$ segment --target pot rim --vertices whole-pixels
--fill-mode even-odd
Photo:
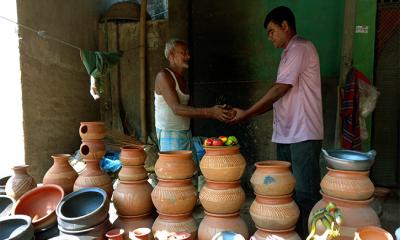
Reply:
[[[341,170],[328,167],[327,166],[327,170],[335,173],[347,174],[356,175],[364,175],[368,176],[370,171],[368,170],[363,171],[347,170]]]
[[[80,122],[81,125],[105,125],[104,122],[100,121],[89,121],[85,122]]]
[[[187,156],[192,156],[192,151],[190,150],[176,150],[174,151],[161,151],[157,154],[160,156],[171,156],[173,157],[178,156],[182,156],[182,155],[186,156],[189,155]]]
[[[329,195],[325,193],[321,190],[320,189],[320,194],[321,194],[323,199],[329,201],[327,202],[331,201],[328,199],[333,199],[331,200],[342,202],[348,204],[353,204],[355,203],[361,205],[367,205],[371,202],[373,201],[374,197],[368,198],[370,199],[362,200],[350,200],[334,197]]]
[[[207,178],[204,178],[204,179],[206,183],[219,184],[230,184],[234,185],[239,184],[241,183],[241,179],[232,181],[221,181],[211,180]]]
[[[162,217],[168,216],[173,217],[193,217],[192,212],[193,211],[191,211],[184,213],[176,214],[172,214],[164,213],[158,210],[157,211],[158,215]]]
[[[260,161],[255,163],[256,168],[290,168],[291,164],[291,163],[286,161],[280,160],[263,160],[265,161]]]
[[[372,231],[377,232],[384,234],[387,239],[389,240],[393,240],[393,237],[389,232],[382,228],[375,226],[365,226],[363,227],[357,228],[356,233],[357,234],[361,235],[361,232],[364,231],[368,232]],[[361,239],[361,236],[360,237]]]
[[[237,211],[233,213],[222,214],[212,213],[205,210],[204,211],[205,215],[207,215],[213,217],[226,218],[239,216],[240,218],[240,211]]]
[[[271,230],[264,228],[260,227],[257,225],[255,225],[258,230],[271,233],[287,233],[295,230],[295,226],[292,227],[287,229],[279,230]]]
[[[32,227],[33,230],[32,222],[32,218],[30,216],[21,214],[16,214],[14,215],[1,217],[0,222],[4,222],[12,220],[22,220],[26,222],[26,223],[23,227],[22,231],[20,231],[20,234],[22,234],[27,230]]]

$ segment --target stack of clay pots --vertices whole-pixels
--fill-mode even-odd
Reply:
[[[81,122],[79,133],[82,140],[82,143],[80,147],[80,151],[81,155],[84,159],[86,166],[84,170],[80,173],[74,184],[73,189],[75,191],[85,188],[92,187],[97,187],[103,189],[111,199],[112,191],[113,191],[111,178],[105,173],[101,169],[99,164],[106,151],[103,139],[105,137],[106,131],[105,127],[103,122]]]
[[[183,232],[191,234],[191,239],[197,239],[197,225],[192,215],[192,211],[196,204],[198,198],[196,189],[193,185],[191,179],[195,172],[195,165],[192,156],[192,151],[176,151],[160,152],[155,167],[155,172],[159,181],[150,195],[159,215],[153,224],[152,231],[154,235],[161,235],[165,230],[167,234],[174,233],[179,233]]]
[[[256,169],[250,180],[256,196],[250,208],[250,214],[258,230],[256,232],[253,236],[253,239],[259,240],[272,238],[273,239],[277,238],[281,239],[300,240],[300,238],[294,230],[297,221],[300,213],[299,209],[291,196],[295,186],[295,179],[290,170],[290,163],[285,161],[263,161],[255,163]]]
[[[144,165],[146,155],[142,147],[132,147],[126,146],[121,149],[120,159],[122,167],[119,173],[119,182],[113,194],[113,201],[118,217],[113,224],[113,228],[124,229],[124,238],[129,240],[129,233],[135,229],[140,228],[151,228],[154,221],[152,216],[153,208],[153,204],[151,198],[152,187],[148,181],[148,175]]]
[[[246,162],[239,150],[239,146],[231,146],[227,147],[205,147],[206,152],[200,163],[200,168],[205,178],[206,182],[201,190],[199,198],[202,205],[205,211],[205,215],[199,227],[199,232],[198,236],[199,240],[208,240],[218,233],[224,231],[232,231],[242,235],[245,239],[249,239],[248,229],[246,224],[239,215],[241,207],[245,200],[245,194],[240,184],[240,179],[244,172],[246,166]]]

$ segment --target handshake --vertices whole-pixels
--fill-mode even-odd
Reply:
[[[235,108],[229,105],[225,104],[221,105],[216,105],[210,108],[211,110],[211,118],[227,123],[232,124],[239,122],[242,120],[242,116],[243,110],[239,109],[240,108]]]

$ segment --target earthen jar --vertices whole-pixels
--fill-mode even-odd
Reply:
[[[235,146],[219,147],[205,147],[206,152],[200,162],[200,168],[205,178],[215,181],[234,181],[239,180],[242,176],[244,172],[246,166],[246,162],[239,150],[239,146]]]
[[[369,175],[369,171],[349,171],[337,170],[329,168],[327,174],[323,178],[320,184],[323,192],[330,196],[339,198],[343,199],[354,200],[365,200],[371,198],[374,192],[374,186],[368,175]]]
[[[129,239],[129,233],[138,228],[150,228],[153,226],[154,220],[153,216],[149,213],[145,214],[133,216],[130,216],[118,215],[117,219],[114,222],[112,228],[117,228],[124,229],[124,239]]]
[[[159,232],[166,231],[172,233],[182,232],[186,232],[191,234],[193,240],[197,240],[197,224],[195,220],[192,216],[191,212],[180,214],[164,214],[160,212],[159,211],[159,215],[155,221],[152,227],[152,232],[155,237],[158,231],[161,231]]]
[[[146,179],[148,176],[148,174],[145,168],[144,169],[144,165],[139,165],[135,166],[123,165],[118,175],[119,179],[122,181],[136,181]]]
[[[295,186],[296,181],[293,175],[290,170],[291,163],[284,161],[274,161],[271,160],[267,161],[263,161],[255,163],[256,169],[252,176],[250,180],[255,193],[260,195],[275,196],[286,195],[292,193]]]
[[[159,212],[166,214],[180,214],[192,211],[197,201],[197,191],[192,184],[192,180],[190,179],[176,180],[170,180],[160,179],[151,194],[151,198],[155,206]]]
[[[233,213],[239,211],[241,207],[245,200],[245,194],[240,184],[240,181],[225,182],[221,182],[206,180],[206,183],[201,190],[199,197],[200,201],[202,205],[206,211],[211,213],[222,214]]]
[[[300,212],[298,207],[292,198],[291,194],[287,195],[277,196],[264,196],[256,194],[256,197],[252,204],[251,204],[249,212],[256,226],[264,229],[275,230],[279,230],[292,228],[296,223],[298,219]]]
[[[236,233],[240,234],[245,238],[243,239],[248,239],[249,237],[248,229],[246,223],[240,218],[239,212],[228,214],[213,214],[205,211],[205,215],[199,226],[198,233],[198,240],[208,240],[212,239],[214,235],[222,231],[232,231]]]
[[[101,170],[99,165],[100,159],[84,159],[86,166],[84,170],[80,173],[74,184],[73,190],[76,191],[83,188],[96,187],[103,189],[107,194],[109,198],[111,198],[113,190],[112,181],[110,177],[104,172]]]
[[[106,129],[104,123],[105,122],[81,122],[80,124],[79,133],[82,140],[97,140],[102,139],[105,137],[106,133]]]
[[[272,240],[301,240],[301,239],[294,229],[296,229],[294,227],[286,230],[277,230],[273,231],[259,228],[258,229],[250,239],[251,240],[267,240],[265,239]]]
[[[80,146],[80,153],[84,159],[101,159],[104,155],[106,151],[105,146],[103,140],[82,140],[82,144]]]
[[[113,198],[114,205],[117,211],[117,214],[128,216],[139,215],[150,213],[153,209],[153,204],[151,198],[152,187],[145,178],[144,180],[132,181],[120,181],[114,191]]]
[[[69,163],[70,154],[56,154],[52,156],[54,163],[49,170],[48,170],[43,178],[43,184],[54,184],[58,185],[63,188],[65,195],[73,191],[73,187],[76,180],[78,176],[77,172],[75,171]]]
[[[313,213],[318,210],[325,207],[329,202],[335,203],[337,207],[341,210],[343,217],[344,221],[340,227],[340,240],[353,240],[356,230],[364,226],[380,226],[380,222],[378,217],[375,212],[369,205],[373,198],[366,200],[348,200],[336,198],[326,195],[328,194],[321,193],[323,197],[313,208],[310,213],[308,221],[310,230],[310,227]],[[319,220],[317,226],[317,234],[320,235],[324,232],[325,228]]]
[[[393,240],[393,236],[390,233],[383,229],[375,226],[367,226],[359,228],[355,234],[355,236],[354,240]]]
[[[133,240],[149,240],[154,238],[150,235],[152,235],[151,230],[150,228],[140,228],[133,230],[130,234],[130,239]]]
[[[28,165],[19,165],[21,166],[16,166],[11,169],[14,171],[14,175],[9,178],[6,183],[5,188],[6,194],[11,197],[15,200],[18,200],[23,194],[36,187],[37,186],[36,182],[33,177],[28,174]]]
[[[191,178],[194,174],[195,170],[195,166],[194,162],[192,158],[192,151],[180,150],[182,151],[168,151],[159,153],[159,157],[155,165],[155,171],[157,178],[164,179],[184,179]]]
[[[136,165],[143,165],[145,161],[146,157],[146,155],[144,149],[140,147],[126,146],[121,148],[120,159],[122,165],[131,165],[129,166]]]

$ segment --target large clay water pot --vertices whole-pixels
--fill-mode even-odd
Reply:
[[[201,203],[204,208],[207,212],[219,214],[224,214],[233,213],[239,211],[241,207],[245,200],[245,194],[240,184],[240,181],[226,182],[221,182],[206,180],[206,183],[201,190],[199,197]]]
[[[279,196],[264,196],[256,194],[256,198],[251,205],[249,211],[252,218],[257,227],[265,229],[274,230],[279,230],[292,228],[296,223],[298,219],[300,212],[298,207],[292,198],[291,194],[287,195]]]
[[[82,144],[80,146],[80,153],[83,157],[85,159],[89,159],[93,160],[96,159],[101,159],[104,155],[106,151],[105,146],[103,140],[82,140]]]
[[[120,159],[122,165],[131,165],[129,166],[136,165],[143,165],[145,161],[146,157],[146,155],[144,149],[140,147],[126,146],[121,148]]]
[[[128,165],[123,165],[119,173],[118,174],[119,179],[122,181],[136,181],[140,180],[147,179],[148,175],[148,174],[145,168],[144,169],[144,165],[138,165],[134,166]]]
[[[371,198],[374,192],[374,186],[372,182],[369,177],[369,171],[350,171],[338,170],[327,168],[328,170],[327,174],[323,178],[320,184],[323,192],[330,196],[339,198],[343,199],[354,200],[365,200]]]
[[[277,161],[269,160],[255,163],[256,169],[252,176],[250,180],[255,193],[260,195],[275,196],[286,195],[292,193],[295,186],[296,181],[293,175],[290,170],[291,163],[284,161]]]
[[[11,169],[14,171],[14,175],[10,177],[7,181],[5,188],[6,194],[11,197],[17,200],[25,193],[34,188],[37,186],[36,182],[33,177],[28,174],[28,165],[19,165],[21,166],[16,166]]]
[[[272,240],[301,240],[301,239],[294,229],[296,229],[294,227],[286,230],[277,230],[273,231],[259,228],[250,239],[251,240],[267,240],[265,239]]]
[[[200,162],[200,168],[205,178],[215,181],[234,181],[239,180],[242,176],[244,172],[246,166],[246,162],[239,150],[239,146],[237,144],[236,146],[216,147],[205,147],[206,152]]]
[[[103,189],[107,194],[109,198],[111,198],[113,190],[112,181],[110,177],[104,172],[100,169],[99,163],[100,159],[84,159],[86,166],[84,170],[80,173],[74,184],[73,190],[76,191],[84,188],[97,187]]]
[[[151,228],[153,225],[155,218],[154,220],[153,216],[150,213],[139,215],[134,216],[130,216],[118,215],[117,219],[115,220],[113,224],[113,228],[117,228],[124,229],[124,239],[129,239],[129,232],[131,232],[136,229],[141,228]]]
[[[167,151],[159,153],[159,157],[155,165],[155,171],[157,178],[162,179],[184,179],[191,178],[194,174],[195,170],[195,166],[194,162],[192,158],[192,151],[180,150],[182,151]]]
[[[249,237],[248,229],[246,223],[240,218],[239,212],[228,214],[213,214],[205,211],[205,215],[203,219],[200,224],[198,232],[198,240],[209,240],[213,238],[213,236],[220,232],[225,231],[230,231],[241,234],[247,240]]]
[[[105,122],[81,122],[80,124],[79,133],[82,140],[97,140],[102,139],[105,137],[106,133],[106,129],[104,123]]]
[[[309,223],[309,230],[310,228],[313,213],[320,209],[325,207],[329,202],[333,202],[342,212],[344,221],[340,228],[340,240],[353,240],[355,233],[357,229],[366,226],[380,226],[380,221],[377,215],[373,209],[369,205],[373,198],[366,200],[357,200],[359,201],[335,198],[321,192],[323,198],[318,202],[316,204],[311,211],[308,221]],[[321,235],[325,229],[320,221],[317,224],[317,234]]]
[[[148,181],[147,182],[147,178],[143,180],[133,181],[120,181],[114,191],[113,198],[114,205],[117,211],[117,214],[125,215],[126,216],[141,215],[149,213],[153,210],[153,203],[151,199],[151,193],[153,189]]]
[[[52,156],[54,163],[49,170],[48,170],[43,178],[43,184],[54,184],[58,185],[63,188],[65,195],[73,191],[73,187],[76,180],[78,176],[77,172],[75,171],[69,163],[70,154],[56,154]]]
[[[151,198],[155,206],[159,212],[166,214],[181,214],[192,211],[197,201],[197,191],[193,185],[191,179],[175,180],[170,180],[160,179],[151,194]]]
[[[180,214],[164,214],[159,211],[159,215],[155,221],[152,227],[153,236],[157,236],[164,231],[169,233],[173,233],[186,232],[191,234],[193,240],[197,240],[197,224],[192,216],[191,212]]]

